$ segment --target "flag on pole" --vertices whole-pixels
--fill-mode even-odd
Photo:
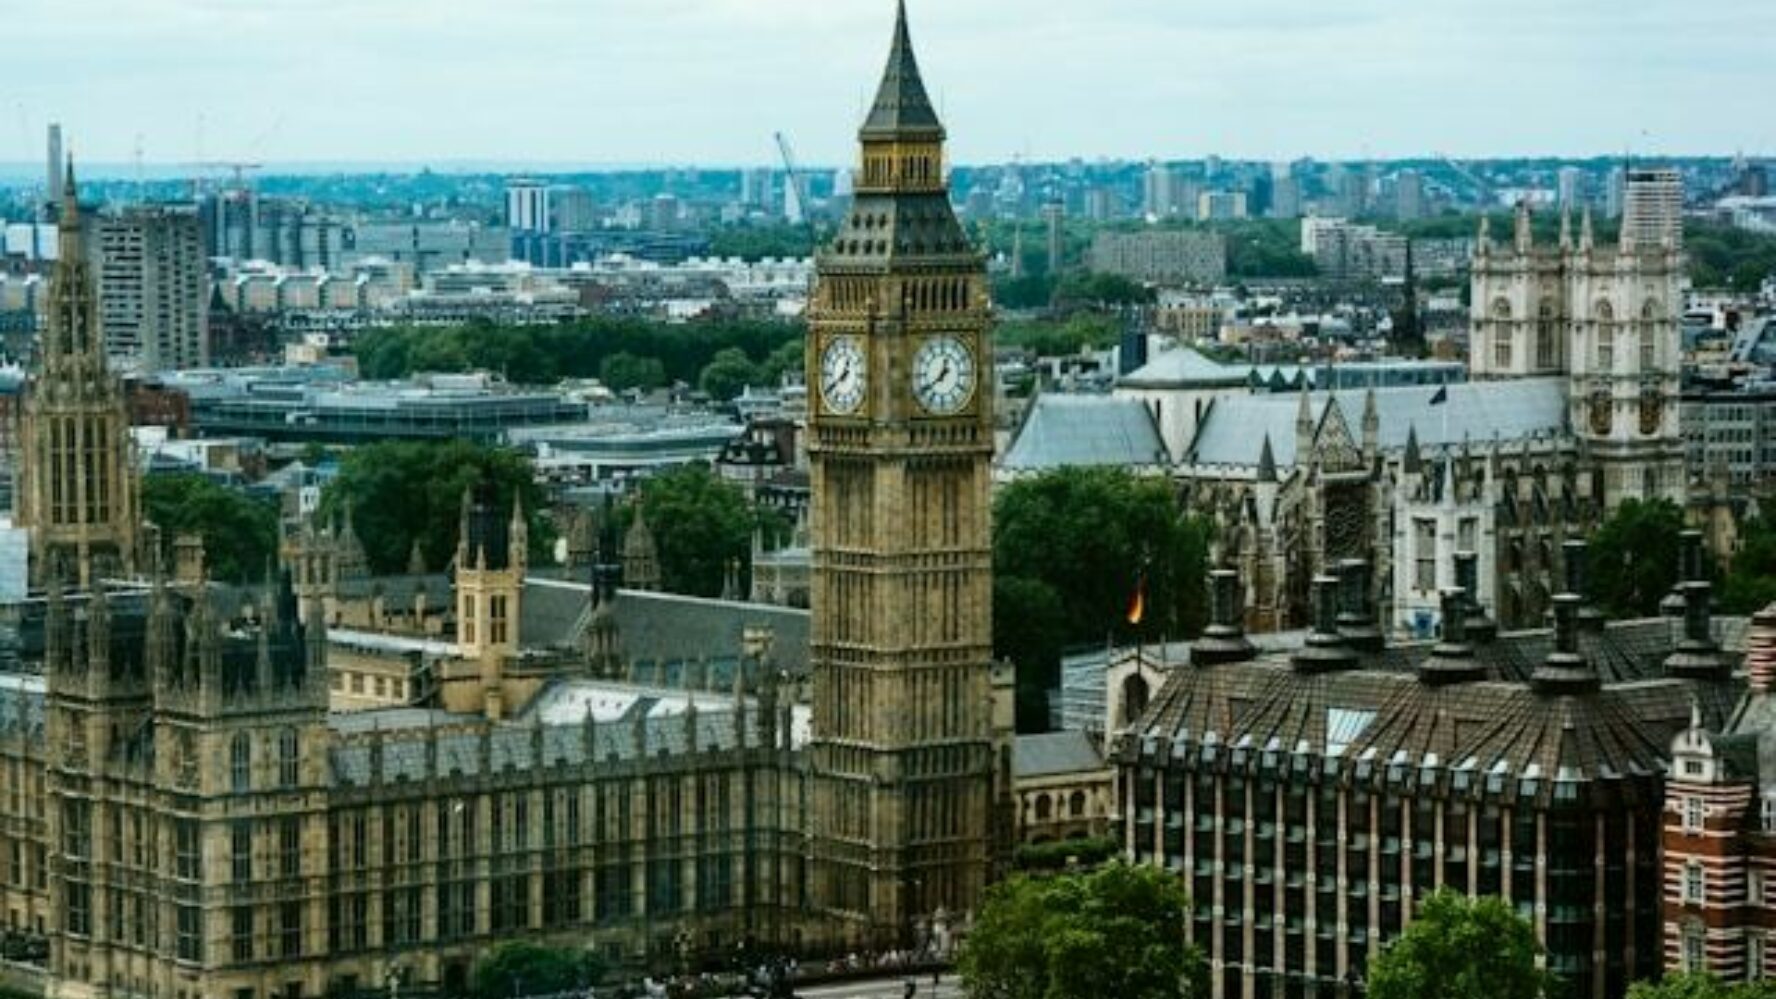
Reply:
[[[1137,579],[1137,584],[1128,609],[1126,617],[1127,623],[1132,626],[1137,626],[1141,624],[1145,615],[1146,593],[1146,582],[1144,571]]]

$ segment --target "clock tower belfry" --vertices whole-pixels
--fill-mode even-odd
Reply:
[[[944,167],[945,131],[922,84],[902,0],[886,72],[861,134],[861,161],[850,214],[817,261],[818,282],[810,311],[810,457],[813,498],[812,633],[813,901],[836,945],[903,946],[927,920],[977,909],[990,865],[994,760],[991,676],[990,466],[993,444],[990,320],[984,260],[969,244],[950,204]]]

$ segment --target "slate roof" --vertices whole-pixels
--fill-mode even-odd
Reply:
[[[1568,433],[1566,384],[1560,379],[1520,379],[1491,382],[1381,388],[1374,390],[1379,425],[1378,444],[1382,452],[1403,451],[1414,427],[1422,448],[1431,449],[1471,441],[1478,443],[1551,437]],[[1278,468],[1292,468],[1298,463],[1296,429],[1301,397],[1297,394],[1262,394],[1223,397],[1214,401],[1201,422],[1187,459],[1195,464],[1256,467],[1266,437],[1270,440]],[[1317,427],[1331,405],[1337,405],[1353,436],[1360,440],[1366,392],[1310,393],[1309,408]],[[1448,392],[1448,402],[1438,406],[1430,404],[1440,391]]]
[[[1249,663],[1209,667],[1176,665],[1123,746],[1124,753],[1274,752],[1364,767],[1427,766],[1534,781],[1532,794],[1553,793],[1547,781],[1583,782],[1663,773],[1673,735],[1687,727],[1693,709],[1716,725],[1733,710],[1743,684],[1728,678],[1696,682],[1665,678],[1661,664],[1675,636],[1668,621],[1613,624],[1603,634],[1582,636],[1580,650],[1605,682],[1593,693],[1560,696],[1538,692],[1523,679],[1548,653],[1548,632],[1509,634],[1475,649],[1488,680],[1443,686],[1421,683],[1413,668],[1428,655],[1429,645],[1400,646],[1352,671],[1297,673],[1286,655],[1270,655]]]
[[[1012,750],[1012,769],[1014,777],[1030,778],[1092,772],[1104,769],[1107,764],[1100,748],[1082,731],[1061,731],[1049,733],[1016,736]]]
[[[1169,464],[1169,455],[1149,409],[1138,399],[1103,396],[1045,394],[1038,396],[1011,446],[999,462],[1002,468],[1013,471],[1041,471],[1064,467],[1120,467],[1161,466]]]
[[[779,667],[799,675],[808,669],[809,611],[747,602],[716,600],[663,593],[620,589],[613,607],[623,659],[648,664],[730,660],[739,655],[746,627],[767,626],[775,630],[774,658]],[[527,577],[521,609],[521,632],[526,648],[577,649],[590,619],[590,584],[581,581]]]
[[[1130,388],[1242,387],[1251,384],[1254,374],[1267,385],[1278,381],[1291,385],[1298,385],[1303,371],[1298,365],[1277,365],[1227,364],[1212,359],[1191,348],[1178,348],[1158,354],[1145,365],[1121,379],[1118,385]]]

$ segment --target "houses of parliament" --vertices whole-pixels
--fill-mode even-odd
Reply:
[[[524,516],[488,491],[467,495],[450,577],[369,581],[351,527],[306,529],[261,586],[228,587],[206,579],[201,543],[161,537],[143,518],[120,387],[106,365],[71,167],[61,210],[59,255],[40,370],[28,391],[18,521],[29,532],[31,593],[0,632],[0,921],[48,944],[48,991],[65,999],[281,999],[399,989],[465,992],[475,959],[497,941],[519,937],[595,949],[620,965],[661,969],[743,949],[811,952],[914,947],[946,940],[978,905],[1006,837],[1008,678],[990,662],[989,474],[992,404],[986,272],[949,208],[942,127],[920,78],[902,9],[884,79],[861,133],[861,165],[852,214],[820,258],[808,353],[813,490],[811,608],[799,634],[769,614],[712,621],[709,608],[641,592],[647,553],[607,532],[585,554],[587,577],[542,578],[528,566]],[[638,662],[649,636],[698,630],[722,646]]]

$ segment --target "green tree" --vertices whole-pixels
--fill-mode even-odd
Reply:
[[[1094,305],[1101,307],[1150,304],[1157,298],[1154,290],[1140,283],[1119,275],[1093,272],[1079,272],[1062,277],[1056,286],[1053,295],[1058,306]]]
[[[1588,572],[1592,601],[1612,618],[1652,617],[1658,613],[1658,605],[1678,581],[1681,533],[1685,526],[1683,513],[1675,504],[1664,500],[1627,500],[1603,522],[1591,539]]]
[[[1541,999],[1554,983],[1552,977],[1535,966],[1540,949],[1532,927],[1503,900],[1492,897],[1472,899],[1446,887],[1427,898],[1417,919],[1369,968],[1368,999]]]
[[[759,369],[740,348],[729,348],[718,353],[699,375],[699,385],[705,393],[718,402],[728,402],[739,396],[747,386],[757,384],[763,380]]]
[[[1776,524],[1763,516],[1749,521],[1744,525],[1738,552],[1734,555],[1723,586],[1721,606],[1727,613],[1748,615],[1753,614],[1776,602]]]
[[[662,387],[666,381],[665,370],[660,361],[650,357],[640,357],[626,352],[622,352],[606,357],[599,367],[599,380],[612,391],[621,393],[634,389],[646,391]]]
[[[1762,981],[1746,983],[1726,984],[1711,976],[1699,974],[1678,974],[1667,976],[1657,983],[1643,982],[1631,985],[1626,999],[1776,999],[1776,982]]]
[[[962,947],[958,968],[970,995],[982,999],[1194,999],[1208,996],[1205,965],[1199,953],[1185,942],[1184,929],[1190,906],[1180,879],[1158,868],[1114,863],[1088,872],[1039,877],[1019,874],[991,888],[976,924]]]
[[[1205,622],[1210,527],[1204,520],[1184,514],[1166,480],[1138,477],[1119,469],[1063,469],[1013,483],[998,494],[994,510],[994,563],[996,575],[995,650],[1017,665],[1020,703],[1034,706],[1055,681],[1063,646],[1103,643],[1108,635],[1141,640],[1194,637]],[[1136,589],[1144,589],[1144,615],[1137,625],[1126,620]],[[1040,590],[1015,581],[1039,582],[1058,599],[1060,614]],[[1023,715],[1026,730],[1037,724],[1043,712]]]
[[[1058,677],[1062,652],[1068,643],[1065,610],[1060,596],[1053,587],[1041,579],[1018,576],[995,575],[993,591],[993,610],[995,625],[995,654],[1015,664],[1017,672],[1016,707],[1019,730],[1040,731],[1047,727],[1047,691],[1054,678]]]
[[[196,474],[148,475],[143,482],[143,500],[146,518],[159,528],[164,557],[170,557],[175,539],[181,534],[200,534],[204,541],[206,565],[211,578],[232,582],[257,582],[262,580],[276,558],[278,538],[278,510],[272,502],[257,499]]]
[[[536,482],[531,461],[519,452],[458,440],[443,442],[386,442],[355,448],[343,458],[339,475],[328,485],[322,500],[321,517],[337,520],[349,509],[373,573],[390,574],[405,572],[415,540],[419,543],[428,565],[440,569],[454,557],[459,538],[462,500],[466,490],[483,481],[493,482],[501,509],[509,509],[515,495],[522,498],[527,516],[533,558],[546,558],[553,548],[554,531],[546,515],[546,498]]]
[[[663,587],[670,592],[706,597],[720,596],[730,561],[739,561],[743,576],[750,571],[751,539],[763,520],[776,517],[755,512],[740,489],[718,477],[707,465],[693,463],[647,480],[642,486],[640,500],[647,522],[656,539]],[[775,523],[766,523],[767,530],[775,530]]]
[[[497,944],[481,956],[475,964],[471,979],[471,993],[474,999],[509,999],[513,997],[552,994],[585,989],[601,981],[606,971],[604,961],[591,951],[546,947],[530,941],[516,940]]]
[[[783,344],[772,352],[761,365],[761,372],[764,379],[772,384],[780,384],[785,375],[800,377],[804,374],[806,341],[802,338],[797,338]]]

